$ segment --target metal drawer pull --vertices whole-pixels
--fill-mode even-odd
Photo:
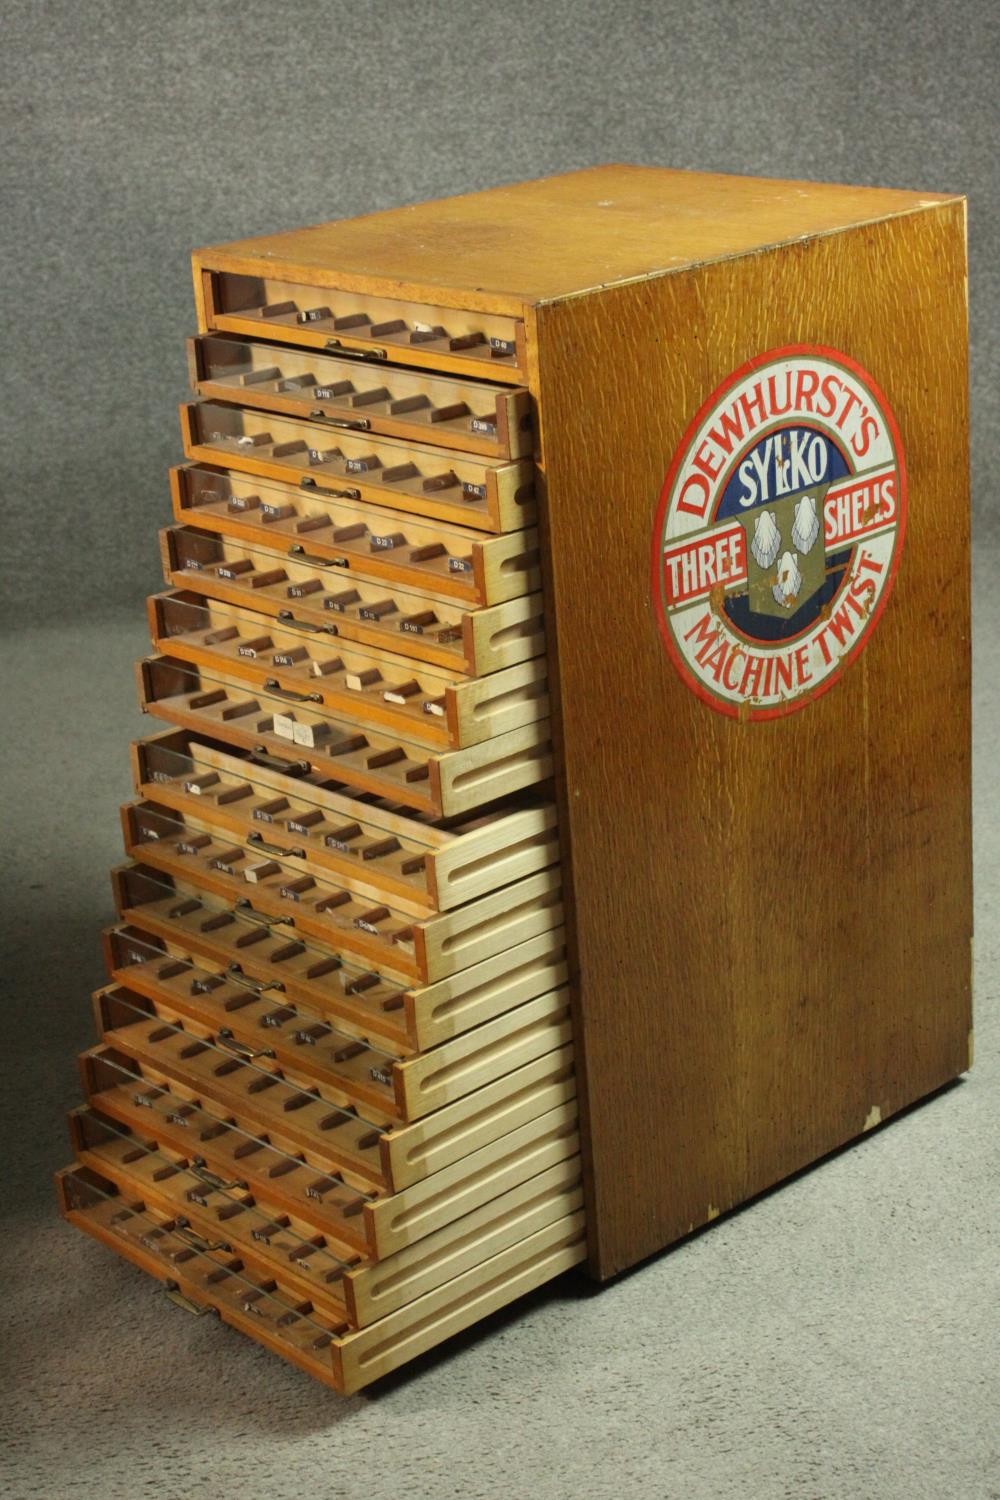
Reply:
[[[207,1305],[198,1303],[181,1292],[179,1285],[175,1282],[167,1281],[165,1285],[166,1296],[172,1303],[195,1316],[202,1316],[213,1313],[215,1309]]]
[[[384,360],[388,357],[386,349],[379,347],[363,350],[359,350],[345,347],[338,338],[328,338],[325,344],[325,348],[336,351],[343,357],[355,358],[361,360]]]
[[[263,1057],[271,1058],[275,1055],[273,1049],[267,1048],[257,1048],[236,1038],[226,1027],[218,1031],[216,1038],[218,1045],[246,1060],[252,1060]]]
[[[240,898],[234,904],[241,917],[267,928],[279,925],[295,926],[294,919],[286,916],[272,916],[256,911],[247,898]]]
[[[276,678],[266,678],[264,684],[264,690],[284,700],[301,703],[312,702],[322,702],[322,696],[318,693],[303,693],[281,687]]]
[[[246,976],[236,963],[231,963],[226,971],[226,978],[230,981],[257,995],[261,995],[270,990],[283,993],[285,989],[283,982],[273,981],[255,981]]]
[[[341,568],[348,566],[348,559],[327,559],[308,553],[301,543],[293,543],[288,550],[288,556],[310,566],[320,568],[328,568],[332,567]]]
[[[322,419],[327,425],[339,428],[353,430],[368,431],[372,428],[369,419],[364,418],[352,419],[330,417],[321,408],[309,412],[310,419]]]
[[[278,612],[277,617],[281,623],[286,624],[304,632],[315,634],[323,634],[338,635],[338,630],[336,624],[318,624],[297,619],[291,610],[283,609]]]
[[[212,1242],[205,1239],[199,1234],[187,1223],[178,1222],[175,1226],[174,1234],[188,1245],[201,1253],[208,1253],[218,1251],[232,1253],[232,1245],[222,1240]]]
[[[267,853],[286,857],[305,858],[305,851],[301,848],[295,848],[287,849],[282,846],[276,845],[265,840],[259,832],[253,832],[247,836],[247,843],[251,844]]]
[[[250,759],[255,764],[291,777],[300,777],[306,775],[310,769],[308,761],[288,761],[269,753],[264,746],[258,746],[251,752]]]
[[[189,1171],[204,1185],[214,1190],[221,1191],[248,1191],[248,1185],[245,1181],[239,1180],[226,1181],[208,1169],[203,1159],[197,1158],[190,1163]]]

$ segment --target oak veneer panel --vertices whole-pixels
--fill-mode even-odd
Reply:
[[[528,304],[806,236],[827,234],[847,224],[917,211],[924,200],[919,194],[885,189],[693,173],[659,168],[609,164],[580,171],[201,249],[193,255],[196,273],[201,266],[333,286],[393,298],[409,298],[515,316]]]
[[[606,1278],[787,1175],[962,1072],[969,1064],[971,897],[966,318],[963,203],[955,201],[922,212],[538,308],[535,332],[544,468],[549,617],[556,624],[564,834],[569,834],[579,979],[575,1026],[582,1059],[592,1272]],[[742,723],[712,710],[683,683],[658,638],[648,579],[652,530],[662,479],[691,416],[730,372],[764,350],[801,342],[844,349],[873,375],[896,413],[909,475],[909,523],[894,591],[863,653],[824,697],[780,720]]]

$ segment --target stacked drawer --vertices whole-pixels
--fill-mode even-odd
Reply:
[[[203,279],[200,335],[189,346],[195,400],[180,413],[186,460],[171,473],[174,523],[160,534],[166,587],[148,601],[152,651],[137,667],[142,706],[161,726],[132,748],[135,797],[122,811],[127,862],[112,873],[119,920],[104,934],[108,982],[93,999],[100,1042],[81,1059],[87,1102],[70,1117],[76,1162],[57,1179],[66,1217],[157,1277],[185,1307],[218,1315],[339,1390],[353,1391],[584,1258],[580,1163],[536,532],[532,419],[519,323],[220,272]]]

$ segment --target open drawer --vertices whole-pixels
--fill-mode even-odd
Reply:
[[[378,647],[341,640],[334,624],[315,625],[302,621],[281,621],[244,607],[182,591],[149,596],[147,606],[152,645],[172,656],[246,681],[293,705],[311,706],[404,738],[440,748],[461,748],[479,743],[548,716],[547,665],[544,657],[526,661],[481,678],[471,679],[453,669],[416,661]]]
[[[172,1232],[176,1221],[150,1212],[142,1199],[117,1193],[112,1184],[84,1166],[63,1170],[56,1178],[62,1213],[68,1220],[164,1283],[173,1299],[192,1312],[209,1311],[345,1395],[354,1392],[581,1261],[586,1254],[584,1216],[579,1210],[559,1219],[357,1332],[317,1310],[295,1285],[274,1277],[260,1278],[237,1254],[202,1248]]]
[[[286,345],[205,334],[188,341],[189,365],[192,386],[200,396],[328,423],[336,428],[384,435],[488,457],[505,459],[531,456],[533,443],[531,401],[528,391],[328,354],[293,349]]]
[[[334,565],[316,557],[302,562],[301,554],[261,547],[195,527],[176,526],[160,530],[160,542],[165,580],[175,587],[252,609],[295,627],[320,628],[346,641],[387,649],[402,657],[432,663],[467,676],[483,676],[542,655],[545,649],[543,602],[540,592],[491,606],[470,607],[392,585],[343,576]]]
[[[114,928],[106,941],[113,960],[113,977],[134,1006],[147,1001],[159,1017],[210,1037],[242,1058],[313,1083],[364,1112],[404,1122],[418,1119],[571,1041],[566,988],[543,995],[416,1057],[402,1057],[352,1033],[317,1012],[248,986],[237,977],[217,972]],[[109,1022],[129,1009],[100,991],[97,1003],[97,1027],[110,1043]]]
[[[325,706],[252,685],[233,674],[158,655],[136,663],[143,711],[199,734],[250,751],[274,770],[295,777],[311,771],[349,787],[445,818],[459,816],[549,778],[553,772],[549,722],[543,719],[461,750],[436,750],[410,739],[361,727],[350,717],[333,715]]]
[[[454,453],[376,435],[347,433],[316,422],[280,416],[216,402],[193,402],[180,406],[181,429],[186,457],[297,485],[309,478],[348,499],[371,501],[395,511],[449,522],[491,533],[514,531],[535,523],[534,466],[530,459],[496,460]]]
[[[238,841],[196,813],[181,812],[154,802],[128,803],[122,809],[123,836],[128,854],[168,875],[234,903],[250,898],[257,913],[268,916],[297,936],[316,938],[339,955],[372,964],[388,976],[431,984],[562,923],[561,868],[556,864],[443,913],[412,914],[336,883],[329,872],[312,873],[301,849],[280,858],[248,840]]]
[[[526,379],[523,323],[510,317],[368,295],[342,289],[205,269],[197,281],[202,327],[348,355],[350,351],[381,366],[383,361],[518,384]]]
[[[408,1124],[383,1117],[367,1119],[345,1104],[337,1104],[316,1086],[235,1056],[210,1037],[140,1012],[141,997],[111,986],[103,1005],[118,1024],[108,1029],[109,1042],[96,1049],[135,1108],[160,1110],[168,1094],[170,1116],[178,1115],[177,1099],[191,1104],[172,1122],[190,1144],[203,1125],[197,1110],[238,1124],[310,1170],[298,1186],[320,1205],[328,1188],[316,1175],[356,1189],[351,1214],[362,1216],[355,1234],[364,1234],[369,1253],[379,1258],[413,1242],[539,1170],[576,1152],[575,1110],[552,1105],[549,1085],[566,1079],[570,1048],[555,1049],[446,1107]],[[117,1102],[101,1093],[95,1101],[101,1110],[117,1115]],[[86,1053],[81,1064],[88,1080],[95,1053]],[[239,1161],[254,1154],[248,1146]]]
[[[559,855],[555,805],[530,798],[488,814],[468,816],[445,826],[369,796],[353,797],[308,773],[294,779],[258,764],[250,754],[226,750],[201,742],[183,730],[168,730],[132,744],[134,789],[141,795],[187,814],[196,814],[262,851],[284,857],[300,850],[309,867],[326,872],[351,891],[386,898],[403,910],[419,914],[452,908],[557,862]]]
[[[354,499],[304,479],[299,487],[196,464],[183,464],[169,471],[175,519],[245,543],[285,551],[291,561],[318,569],[339,569],[340,577],[328,585],[331,592],[362,580],[406,588],[472,605],[498,604],[540,590],[538,539],[533,529],[490,536],[463,526],[403,514]]]
[[[405,985],[362,963],[338,956],[325,946],[296,939],[249,901],[234,906],[184,881],[175,880],[149,865],[128,865],[111,871],[117,910],[144,945],[163,945],[171,954],[230,979],[258,995],[308,1010],[334,1026],[398,1056],[428,1049],[483,1024],[567,982],[564,929],[556,927],[429,986]],[[109,952],[111,969],[118,959]]]
[[[213,1176],[195,1163],[191,1146],[184,1154],[158,1141],[152,1120],[143,1131],[133,1130],[86,1106],[69,1115],[70,1137],[78,1163],[92,1171],[121,1194],[140,1199],[153,1214],[174,1220],[177,1234],[188,1246],[207,1251],[211,1247],[239,1255],[255,1275],[280,1275],[327,1316],[362,1328],[494,1255],[582,1205],[579,1156],[567,1158],[420,1241],[377,1262],[317,1223],[310,1204],[288,1211],[266,1187],[248,1193],[244,1185]]]

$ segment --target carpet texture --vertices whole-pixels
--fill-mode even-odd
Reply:
[[[240,1491],[274,1500],[335,1495],[340,1500],[677,1497],[684,1500],[996,1500],[1000,1493],[995,1384],[1000,1350],[996,1147],[998,938],[995,915],[1000,889],[996,741],[1000,728],[1000,611],[984,563],[976,588],[977,1064],[968,1078],[599,1293],[574,1273],[362,1395],[343,1401],[213,1319],[194,1320],[169,1305],[150,1280],[57,1219],[49,1173],[70,1158],[62,1115],[81,1098],[74,1055],[94,1039],[87,995],[102,979],[97,930],[113,915],[105,868],[121,858],[115,807],[129,795],[126,739],[144,727],[134,708],[130,661],[145,649],[141,620],[64,633],[27,631],[4,652],[8,743],[38,751],[17,761],[17,792],[7,822],[4,1150],[5,1172],[6,1394],[0,1409],[8,1495],[44,1499],[134,1500],[137,1495],[223,1500]],[[102,693],[91,691],[94,663],[101,671]]]

